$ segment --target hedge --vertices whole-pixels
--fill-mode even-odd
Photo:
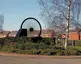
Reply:
[[[21,38],[16,37],[18,38],[6,38],[2,39],[4,38],[0,39],[0,51],[12,53],[28,54],[34,54],[47,55],[59,55],[57,56],[65,55],[63,56],[68,55],[81,55],[81,50],[80,46],[78,47],[79,46],[72,47],[74,46],[67,47],[66,51],[64,48],[65,47],[60,46],[56,46],[54,41],[52,40],[54,39],[48,38],[44,38],[40,40],[34,41],[33,42],[32,38],[22,37],[24,38],[20,37]]]

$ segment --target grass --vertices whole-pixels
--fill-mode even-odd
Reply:
[[[75,46],[73,47],[79,50],[81,50],[81,46]]]
[[[74,48],[78,50],[81,50],[81,46],[67,46],[70,48]]]

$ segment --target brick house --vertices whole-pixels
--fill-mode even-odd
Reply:
[[[52,29],[43,29],[42,32],[41,37],[48,38],[54,38],[56,34],[54,30]]]
[[[41,37],[48,38],[50,38],[55,37],[55,31],[52,29],[43,29],[42,32]],[[7,36],[11,37],[15,37],[18,31],[2,31],[4,32],[0,32],[0,38],[3,38]],[[39,31],[37,29],[36,31],[30,32],[28,30],[28,37],[34,37],[38,35],[39,33]]]
[[[74,30],[70,30],[69,34],[69,38],[67,39],[72,40],[80,40],[81,39],[81,35],[80,31]],[[64,34],[62,34],[62,38],[66,38],[66,35]]]
[[[0,38],[4,38],[11,32],[9,31],[1,31],[0,34]]]
[[[15,37],[17,33],[17,31],[11,31],[11,34],[10,32],[9,37]]]

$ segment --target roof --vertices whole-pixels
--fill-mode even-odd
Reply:
[[[0,35],[6,35],[11,31],[2,31],[1,33],[0,31]]]
[[[4,31],[0,32],[0,34],[4,35],[8,35],[8,33],[10,37],[15,37],[18,32],[19,31]],[[54,36],[55,32],[53,29],[43,29],[42,32],[41,36],[43,34],[53,34]],[[31,36],[33,36],[34,34],[34,36],[38,35],[40,31],[38,30],[36,30],[32,32],[28,31],[27,33]]]
[[[54,31],[54,33],[56,32],[52,29],[43,29],[42,32],[42,34],[52,34]]]

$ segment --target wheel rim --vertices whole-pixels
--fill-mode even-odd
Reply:
[[[34,28],[38,28],[38,27],[35,26],[39,26],[39,33],[37,34],[37,37],[40,37],[41,34],[42,32],[42,28],[40,22],[38,20],[32,17],[26,18],[22,23],[20,27],[20,29],[23,29],[24,24],[26,24],[26,22],[30,22],[29,26],[27,27],[27,32],[28,32],[28,29],[30,32],[33,32],[34,31]],[[35,24],[31,25],[33,22],[36,22],[37,23],[37,25],[34,25]],[[31,22],[27,20],[34,20]],[[28,28],[30,26],[30,28]],[[32,28],[31,26],[33,26]],[[27,34],[29,34],[27,33]],[[30,25],[31,25],[31,26]],[[27,37],[28,37],[28,36]]]

